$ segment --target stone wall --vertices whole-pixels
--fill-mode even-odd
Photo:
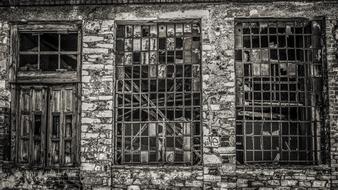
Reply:
[[[113,65],[114,59],[113,46],[114,48],[114,21],[108,20],[85,20],[83,28],[83,51],[82,74],[82,104],[81,137],[81,166],[83,181],[85,186],[94,184],[98,186],[111,186],[110,170],[113,150],[112,145],[113,105],[114,69]]]
[[[67,170],[33,170],[25,168],[19,168],[6,164],[0,172],[0,187],[37,189],[42,188],[77,188],[81,186],[85,189],[125,189],[130,186],[143,189],[239,189],[243,188],[262,189],[321,189],[338,188],[338,126],[337,122],[338,72],[336,38],[336,20],[338,16],[336,4],[313,3],[294,3],[281,2],[277,3],[238,4],[234,3],[224,4],[209,4],[151,5],[117,6],[94,6],[13,8],[0,10],[0,20],[6,21],[15,20],[83,20],[82,67],[81,126],[81,166],[71,171]],[[326,28],[326,36],[329,104],[327,118],[327,124],[330,128],[331,138],[331,163],[313,166],[279,166],[275,165],[265,166],[246,166],[236,164],[235,143],[235,86],[234,43],[234,19],[240,17],[305,17],[310,18],[315,16],[323,16],[327,17]],[[201,19],[202,33],[203,120],[203,133],[206,138],[213,136],[221,138],[219,147],[203,147],[203,165],[191,167],[181,166],[174,167],[160,166],[118,166],[113,164],[113,148],[114,98],[115,60],[114,56],[115,36],[115,20],[144,20],[165,19],[175,19],[192,18]],[[8,64],[9,55],[0,53],[0,70],[5,72],[2,65]],[[4,96],[3,105],[9,107],[9,93],[0,91],[0,104]],[[0,34],[8,34],[8,29],[0,29]],[[3,80],[7,77],[0,75],[0,89]],[[0,52],[3,47],[0,43]],[[4,47],[5,52],[9,51]]]
[[[7,63],[9,60],[9,26],[7,22],[0,22],[0,160],[8,160],[9,158],[9,150],[10,152],[9,145],[9,104],[10,96],[8,88],[7,75]]]

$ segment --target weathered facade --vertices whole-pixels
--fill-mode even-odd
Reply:
[[[338,189],[338,141],[337,106],[338,72],[337,59],[338,25],[338,4],[334,2],[246,2],[129,4],[46,6],[16,6],[0,8],[0,131],[1,137],[0,161],[0,189],[204,189]],[[195,74],[193,70],[178,78],[176,69],[176,78],[187,80],[200,80],[185,88],[192,88],[181,92],[194,99],[193,94],[199,94],[196,103],[184,104],[184,109],[191,109],[192,120],[169,119],[170,108],[155,112],[157,119],[151,120],[151,101],[141,106],[143,90],[135,91],[141,95],[130,102],[140,102],[140,107],[147,108],[149,120],[138,122],[128,119],[127,103],[119,104],[119,94],[126,100],[125,92],[134,91],[136,81],[128,86],[124,75],[128,68],[120,65],[129,59],[119,57],[121,52],[133,52],[133,63],[144,65],[152,63],[142,62],[143,54],[137,58],[138,54],[128,49],[128,29],[124,26],[133,26],[136,32],[136,25],[142,25],[142,38],[156,39],[154,49],[147,49],[150,53],[155,52],[159,57],[154,65],[161,63],[160,53],[165,52],[164,63],[170,65],[170,40],[175,38],[176,44],[173,48],[175,59],[175,69],[179,68],[176,63],[192,64],[198,68]],[[256,75],[267,76],[267,81],[261,76],[260,85],[270,80],[267,92],[277,91],[271,78],[278,78],[281,90],[283,84],[289,85],[276,101],[283,102],[282,97],[288,97],[285,104],[276,106],[281,109],[287,105],[290,112],[277,114],[290,117],[275,119],[273,111],[267,111],[269,118],[263,117],[265,110],[253,111],[240,104],[248,100],[244,97],[245,87],[241,87],[246,74],[244,62],[253,62],[249,74],[253,81]],[[129,153],[127,142],[134,146],[136,136],[149,138],[145,144],[151,144],[151,130],[145,136],[139,130],[127,136],[127,123],[137,124],[142,123],[157,126],[155,158],[153,163],[151,145],[144,152],[142,139],[139,153]],[[165,153],[160,150],[159,123],[173,123],[178,121],[185,122],[189,132],[183,132],[182,141],[175,140],[172,151],[169,147],[169,136],[164,136],[167,148]],[[55,55],[58,66],[49,76],[44,72],[29,74],[23,72],[33,64],[20,63],[21,55],[37,57],[38,68],[43,68],[44,55]],[[30,121],[28,135],[36,132],[37,121],[41,138],[25,137],[19,122],[30,109],[35,109],[34,122]],[[27,51],[17,47],[23,33],[37,37],[38,50]],[[45,32],[53,31],[59,42],[58,48],[43,52],[43,47],[50,43],[42,40]],[[158,65],[156,90],[148,89],[148,94],[154,93],[159,104],[161,90],[160,79],[170,80],[169,67],[162,78]],[[29,102],[41,102],[40,108],[25,108],[25,100],[19,99],[27,87]],[[273,75],[272,66],[264,71],[264,64],[283,64],[287,64],[286,71],[279,69],[280,75]],[[74,48],[71,43],[62,49],[62,39],[70,33],[77,35],[72,42],[79,44]],[[187,34],[192,39],[190,46],[196,46],[193,50],[178,46],[180,38],[185,39]],[[306,80],[310,90],[292,89],[293,75],[297,76],[296,86],[300,88],[300,80]],[[251,120],[256,122],[269,123],[268,133],[261,127],[256,134],[256,128],[248,126]],[[74,65],[68,65],[70,69],[61,68],[65,55],[76,56]],[[143,53],[142,43],[134,32],[131,50],[139,47]],[[292,119],[292,108],[298,109],[299,115],[303,112],[311,115]],[[143,26],[156,26],[158,30],[154,35],[143,30]],[[277,32],[269,31],[264,34],[264,28],[275,22]],[[165,106],[170,107],[169,90],[164,90],[163,96],[167,97]],[[178,144],[188,145],[188,154],[179,150]],[[239,132],[250,129],[255,131],[251,143],[243,143],[251,139],[250,132]],[[56,106],[58,89],[61,94],[61,108]],[[160,30],[163,23],[169,30],[161,37]],[[299,59],[291,56],[293,51],[303,51]],[[130,73],[134,79],[143,77],[134,75],[137,70],[134,65]],[[30,153],[25,157],[25,143],[30,143]],[[36,153],[32,142],[38,142],[41,149]],[[286,59],[282,57],[284,49],[279,46],[286,42]],[[70,103],[63,99],[71,88]],[[306,104],[301,105],[301,94],[304,90]],[[169,29],[171,24],[175,25],[175,34],[170,34]],[[270,109],[274,107],[274,99],[269,95]],[[288,132],[284,133],[280,123],[286,123]],[[301,127],[303,123],[310,128],[304,134]],[[238,23],[251,23],[245,32],[245,24],[238,28]],[[181,34],[177,23],[191,27],[182,29]],[[296,72],[290,64],[299,61],[305,64],[297,63]],[[121,80],[127,90],[118,90]],[[310,33],[306,32],[306,22],[310,22]],[[264,47],[269,52],[264,63]],[[283,72],[287,73],[287,82],[283,83]],[[294,102],[290,103],[294,92],[298,93]],[[71,136],[67,136],[67,126],[71,126]],[[306,148],[302,151],[302,138],[306,141]],[[257,101],[256,95],[252,93],[250,101]],[[293,123],[297,124],[296,132],[292,135]],[[297,22],[301,23],[300,32],[296,32]],[[287,41],[294,34],[293,46]],[[63,152],[55,158],[52,151]],[[167,40],[161,50],[161,38]],[[123,125],[124,132],[119,133],[119,124]],[[260,49],[261,55],[255,55],[255,49]],[[279,24],[283,22],[284,29],[279,31]],[[292,146],[292,137],[296,138],[296,145]],[[302,41],[297,44],[297,36],[301,36]],[[144,79],[153,80],[149,73]],[[173,138],[180,139],[180,135],[175,133]],[[42,99],[34,99],[39,92]],[[255,69],[254,63],[258,63],[260,69]],[[25,70],[20,70],[21,64],[25,64]],[[276,48],[272,37],[276,35]],[[260,91],[252,87],[249,92]],[[253,110],[260,106],[254,102]],[[274,120],[279,128],[274,130]],[[68,151],[67,142],[73,147]],[[254,29],[260,23],[257,34]],[[181,94],[177,88],[173,93]],[[286,144],[283,138],[290,138]],[[311,41],[307,46],[306,37]],[[278,145],[274,146],[274,136]],[[41,164],[37,167],[33,160]],[[123,107],[122,114],[117,111]],[[272,52],[276,49],[275,59]],[[173,101],[178,101],[179,94]],[[262,97],[260,102],[267,102]],[[38,154],[43,158],[38,161]],[[119,141],[120,136],[126,139]],[[263,138],[269,138],[268,143]]]

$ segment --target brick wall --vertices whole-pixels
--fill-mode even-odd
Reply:
[[[130,186],[143,189],[185,188],[200,189],[234,189],[238,188],[285,189],[305,188],[321,189],[338,188],[338,144],[337,137],[338,133],[337,116],[337,77],[338,65],[336,59],[336,36],[335,32],[337,15],[334,13],[338,6],[319,3],[282,3],[251,4],[193,5],[131,6],[111,7],[113,6],[71,7],[17,8],[0,10],[0,20],[83,20],[82,74],[81,145],[81,166],[73,171],[64,170],[33,170],[3,165],[4,169],[0,170],[0,187],[16,187],[32,189],[37,188],[78,188],[81,184],[84,189],[124,189]],[[326,35],[329,104],[327,118],[327,124],[330,128],[331,164],[312,166],[245,166],[236,164],[235,151],[235,86],[234,43],[234,18],[241,17],[305,17],[310,18],[315,16],[327,16]],[[218,147],[203,147],[203,165],[191,167],[141,166],[117,166],[112,163],[113,153],[113,134],[114,96],[115,60],[114,56],[115,36],[115,20],[136,20],[165,19],[173,19],[192,18],[201,19],[202,31],[203,122],[204,138],[219,137],[220,143]],[[7,62],[9,58],[8,54],[0,55],[0,67]],[[9,95],[6,90],[4,105],[9,106]],[[8,35],[8,29],[0,31]]]

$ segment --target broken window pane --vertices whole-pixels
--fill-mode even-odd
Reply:
[[[149,26],[142,26],[142,37],[149,37],[150,33],[150,29]]]
[[[122,38],[125,37],[125,26],[123,25],[118,25],[116,31],[116,35],[118,38]]]
[[[156,64],[158,60],[157,59],[157,53],[155,52],[150,52],[149,63],[150,64],[154,65],[155,64]]]
[[[149,50],[149,44],[150,46],[149,42],[149,38],[142,38],[142,49],[141,47],[142,51],[145,51]]]
[[[167,36],[169,37],[173,37],[175,34],[174,24],[168,24],[167,27]]]
[[[242,48],[243,46],[242,36],[237,36],[236,34],[235,39],[235,48]]]
[[[61,55],[60,65],[60,69],[66,69],[70,71],[75,71],[77,67],[77,55]]]
[[[176,24],[176,36],[182,36],[183,34],[183,24]]]
[[[295,40],[294,42],[295,36],[287,36],[287,46],[288,48],[292,48],[295,47]]]
[[[167,40],[166,45],[167,45],[166,49],[169,50],[174,50],[175,48],[175,38],[167,38]]]
[[[184,63],[188,64],[192,63],[192,56],[190,55],[192,55],[191,51],[184,51]]]
[[[133,51],[141,51],[141,39],[133,39]]]
[[[150,50],[157,50],[157,38],[150,38]]]
[[[192,46],[192,38],[190,37],[185,37],[184,40],[184,49],[186,50],[190,50]]]
[[[55,33],[44,33],[40,35],[40,51],[58,51],[59,47],[59,35]]]
[[[268,42],[268,36],[261,36],[260,40],[261,38],[261,48],[267,48],[269,43]]]
[[[260,47],[259,36],[252,36],[252,48],[259,48]]]
[[[278,47],[277,44],[277,36],[269,36],[269,47],[272,48],[277,48]]]
[[[161,38],[162,37],[166,37],[166,25],[160,25],[158,26],[159,28],[159,37]]]
[[[29,52],[35,51],[33,52],[38,51],[38,34],[28,33],[21,33],[20,36],[20,51],[31,51]]]
[[[133,56],[133,64],[140,64],[141,53],[139,52],[134,52],[132,58]]]
[[[175,57],[176,55],[175,59],[175,63],[183,63],[183,51],[176,51],[176,53]]]
[[[142,26],[136,25],[135,25],[134,28],[134,37],[137,38],[141,37],[141,32],[142,34],[141,27]]]
[[[124,47],[125,51],[132,51],[133,50],[132,47],[133,43],[132,45],[132,39],[125,39],[125,43]],[[121,46],[117,47],[120,48],[120,47]]]
[[[77,51],[78,47],[78,35],[74,33],[75,34],[64,34],[60,35],[61,37],[61,50],[59,51]]]
[[[131,25],[127,25],[125,29],[126,34],[125,37],[132,37],[133,35],[133,26]]]
[[[43,71],[55,71],[59,68],[58,65],[58,55],[40,55],[40,69]],[[73,63],[68,63],[71,64]]]
[[[246,48],[251,48],[251,43],[250,36],[243,36],[243,47]]]
[[[23,71],[31,71],[38,70],[38,56],[36,55],[20,55],[19,62],[19,69]]]

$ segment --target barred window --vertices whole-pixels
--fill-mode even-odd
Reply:
[[[316,163],[319,157],[320,145],[320,134],[322,125],[321,108],[323,104],[323,50],[323,24],[322,20],[290,19],[260,19],[254,20],[242,19],[235,22],[235,53],[237,98],[236,103],[236,137],[237,159],[238,163],[287,163],[310,164]]]
[[[116,155],[115,160],[117,164],[180,164],[193,165],[201,162],[201,71],[201,30],[199,22],[193,21],[179,21],[174,23],[170,22],[158,23],[141,23],[121,24],[117,25],[116,64],[116,75],[117,79],[116,90],[116,101],[117,105],[115,133],[115,145]]]

